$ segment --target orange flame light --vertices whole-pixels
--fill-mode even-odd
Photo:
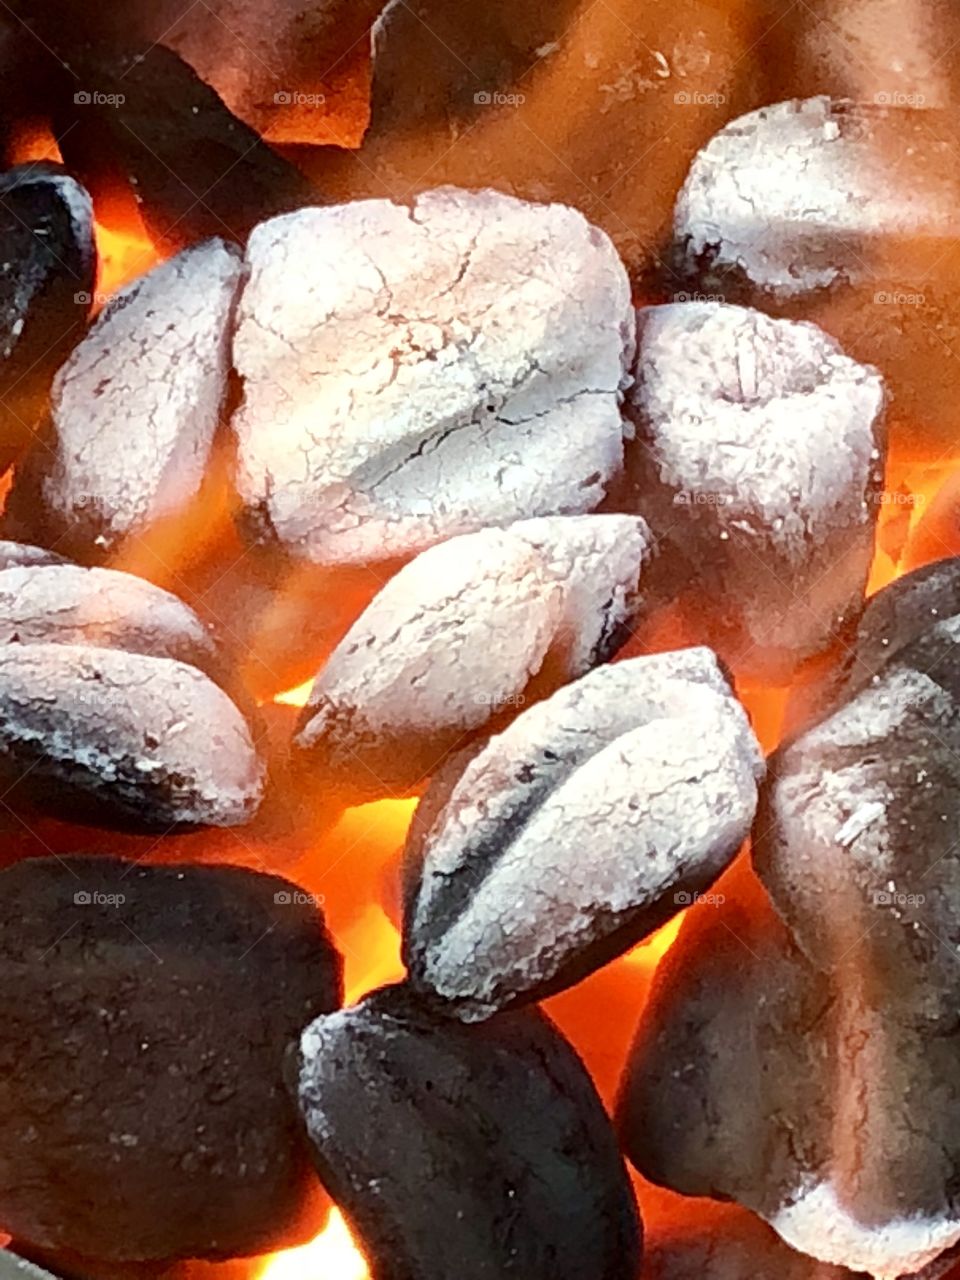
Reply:
[[[326,1228],[311,1242],[304,1246],[268,1255],[257,1275],[257,1280],[353,1280],[369,1280],[370,1273],[366,1262],[356,1245],[341,1212],[332,1210]]]

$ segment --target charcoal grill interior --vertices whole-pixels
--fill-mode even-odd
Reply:
[[[960,805],[960,17],[947,0],[309,0],[167,0],[92,7],[75,0],[9,0],[0,24],[0,1280],[943,1280],[960,1280]]]

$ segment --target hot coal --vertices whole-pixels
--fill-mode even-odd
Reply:
[[[238,252],[222,240],[211,240],[186,251],[124,288],[110,303],[55,378],[52,396],[52,436],[48,447],[36,448],[13,492],[8,527],[88,561],[113,555],[126,540],[141,538],[160,520],[182,514],[203,484],[227,391],[231,317],[243,267]]]
[[[634,323],[625,272],[608,239],[568,207],[528,205],[491,191],[442,190],[418,198],[410,209],[381,200],[300,212],[257,227],[247,251],[251,277],[241,299],[234,362],[245,383],[244,401],[234,420],[238,446],[238,484],[253,538],[286,549],[294,559],[323,565],[358,564],[410,555],[448,537],[524,517],[584,513],[597,506],[623,458],[620,404],[632,348]]]
[[[691,912],[677,941],[661,963],[633,1047],[618,1106],[618,1123],[625,1152],[645,1178],[690,1196],[732,1198],[771,1219],[795,1191],[800,1167],[808,1167],[830,1139],[829,1069],[822,1026],[830,1007],[829,995],[770,908],[705,901]]]
[[[233,114],[218,95],[177,53],[160,43],[140,45],[93,40],[71,46],[65,53],[75,74],[58,121],[61,151],[66,164],[83,179],[95,198],[110,195],[118,180],[131,183],[147,229],[158,242],[175,249],[212,235],[243,241],[258,221],[310,202],[312,189],[299,171],[263,141],[258,133]]]
[[[93,236],[93,210],[89,195],[76,179],[57,166],[46,164],[20,165],[0,175],[0,417],[0,468],[6,469],[32,439],[53,374],[80,335],[90,304],[96,271],[96,252]]]
[[[624,951],[677,912],[691,894],[707,888],[737,852],[753,820],[763,761],[745,714],[708,649],[695,649],[624,661],[593,672],[525,712],[456,771],[436,779],[423,804],[427,818],[418,824],[409,843],[404,948],[412,984],[445,1012],[467,1021],[480,1020],[509,1005],[538,999],[571,985]]]
[[[638,1039],[622,1114],[632,1158],[646,1175],[686,1193],[731,1197],[762,1214],[791,1246],[828,1262],[888,1277],[919,1269],[960,1241],[960,1129],[957,1124],[957,1021],[960,867],[955,838],[960,761],[960,687],[956,678],[960,619],[937,622],[901,649],[843,705],[773,757],[754,832],[753,862],[776,910],[777,928],[758,940],[745,920],[729,918],[670,957]]]
[[[871,598],[861,618],[848,667],[848,691],[859,689],[870,683],[883,667],[937,624],[960,615],[960,559],[950,558],[930,564],[898,579]]]
[[[875,369],[851,361],[833,340],[812,325],[772,319],[754,310],[712,302],[691,302],[641,310],[636,384],[628,402],[637,433],[628,448],[628,504],[644,512],[668,549],[662,561],[665,590],[690,619],[692,633],[711,642],[735,671],[769,679],[788,676],[799,662],[822,649],[859,614],[874,550],[874,533],[883,468],[884,383]]]
[[[0,1280],[57,1280],[53,1275],[25,1259],[18,1256],[5,1248],[0,1251]]]
[[[231,678],[226,659],[209,628],[178,597],[132,574],[101,568],[84,568],[66,563],[38,564],[0,569],[0,644],[81,644],[171,659],[194,666],[230,691],[236,681]]]
[[[339,1006],[342,968],[319,911],[288,880],[226,868],[156,868],[105,859],[31,860],[0,874],[0,1008],[4,1030],[0,1054],[0,1221],[23,1242],[111,1261],[214,1257],[263,1252],[298,1240],[317,1223],[300,1221],[315,1194],[305,1143],[283,1082],[283,1057],[308,1021]]]
[[[669,1231],[646,1240],[641,1280],[756,1280],[760,1277],[776,1277],[780,1280],[870,1280],[865,1274],[823,1264],[791,1249],[764,1223],[754,1215],[728,1205],[707,1218],[700,1203],[688,1218],[683,1218]]]
[[[640,1266],[640,1228],[632,1193],[608,1120],[590,1078],[571,1047],[539,1012],[508,1014],[476,1029],[429,1017],[402,988],[379,992],[355,1008],[320,1018],[304,1031],[294,1084],[322,1180],[357,1229],[376,1280],[408,1280],[455,1275],[467,1280],[505,1276],[537,1280],[635,1280]]]
[[[630,631],[641,604],[640,576],[651,547],[645,522],[631,517],[586,515],[517,522],[506,529],[466,534],[426,551],[394,577],[352,627],[316,679],[296,740],[306,768],[345,804],[412,791],[471,737],[614,655]]]
[[[196,667],[168,658],[83,645],[48,643],[8,644],[0,649],[0,767],[6,805],[26,804],[58,818],[165,831],[177,825],[238,826],[253,818],[263,798],[264,769],[246,721],[231,698]]]
[[[443,0],[398,0],[386,5],[374,33],[374,62],[370,126],[358,152],[302,148],[297,157],[319,186],[342,200],[365,196],[396,198],[445,183],[474,188],[490,187],[529,200],[559,201],[577,208],[610,236],[633,274],[648,274],[668,238],[673,204],[690,158],[727,119],[769,98],[754,47],[770,22],[760,22],[754,5],[736,0],[720,9],[706,0],[652,0],[640,8],[633,0],[612,0],[599,6],[586,0],[490,0],[482,5],[450,4]]]
[[[21,567],[58,565],[68,563],[66,558],[46,548],[29,544],[0,540],[0,570]]]
[[[960,184],[951,160],[957,145],[956,113],[843,102],[821,97],[766,107],[728,125],[697,156],[678,200],[675,218],[676,265],[688,288],[756,305],[799,319],[813,320],[839,340],[852,357],[878,365],[891,388],[893,420],[913,455],[940,458],[957,437],[958,332],[952,304],[960,274],[957,235],[960,224]]]
[[[188,7],[179,0],[131,0],[121,9],[105,5],[94,10],[82,0],[13,0],[9,7],[35,28],[45,43],[69,53],[89,41],[123,43],[145,50],[157,42],[177,52],[220,97],[239,118],[274,141],[317,142],[331,125],[344,124],[347,111],[361,104],[359,87],[351,84],[358,71],[358,53],[366,56],[365,38],[384,0],[214,0]]]

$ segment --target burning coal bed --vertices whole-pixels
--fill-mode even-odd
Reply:
[[[457,186],[315,206],[295,172],[166,49],[98,78],[125,77],[138,112],[152,83],[176,83],[191,103],[191,138],[218,140],[245,164],[223,199],[260,208],[235,244],[166,191],[160,168],[143,171],[145,219],[164,256],[88,317],[97,286],[96,172],[77,135],[70,165],[24,163],[0,179],[0,459],[8,478],[0,569],[0,1219],[11,1245],[0,1273],[132,1280],[298,1247],[318,1236],[336,1205],[376,1280],[707,1280],[946,1277],[960,1242],[960,853],[960,559],[941,558],[874,590],[890,495],[883,480],[910,405],[910,450],[939,458],[950,430],[924,412],[935,367],[912,368],[892,328],[868,342],[862,302],[906,235],[951,235],[949,192],[925,211],[874,191],[884,132],[914,128],[911,112],[871,115],[821,99],[767,108],[726,127],[696,157],[677,203],[671,268],[702,293],[726,272],[728,300],[698,297],[640,305],[613,241],[572,206]],[[562,1027],[564,1002],[677,929],[649,993],[591,1009],[600,1042],[636,1032],[613,1108]],[[408,832],[385,856],[379,892],[336,833],[374,804],[418,800]],[[344,984],[365,943],[355,920],[367,908],[397,922],[404,969]],[[643,1242],[640,1208],[656,1198],[691,1210]],[[779,698],[787,740],[766,760],[754,728]],[[849,246],[862,232],[876,248],[868,263]],[[159,125],[150,153],[169,154]]]

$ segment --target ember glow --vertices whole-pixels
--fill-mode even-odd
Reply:
[[[301,1247],[276,1253],[267,1257],[257,1275],[257,1280],[367,1280],[370,1274],[365,1260],[356,1245],[340,1212],[334,1209],[331,1213],[327,1226],[313,1241]]]

